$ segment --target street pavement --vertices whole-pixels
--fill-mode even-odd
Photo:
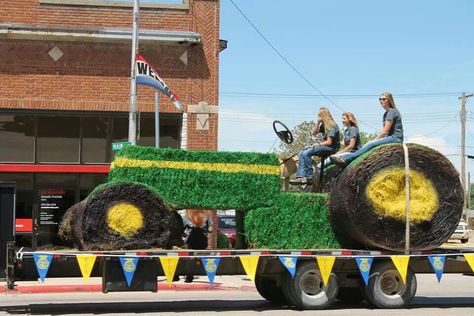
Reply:
[[[398,315],[403,316],[414,315],[418,316],[447,315],[473,315],[474,307],[474,286],[473,277],[456,274],[444,275],[439,284],[434,274],[419,274],[418,279],[418,288],[416,297],[408,307],[396,310],[388,309],[375,309],[365,301],[358,304],[350,304],[338,301],[327,309],[319,311],[303,311],[286,306],[274,305],[265,300],[256,291],[162,291],[157,293],[145,292],[114,292],[106,294],[85,292],[71,293],[50,293],[7,295],[0,295],[0,315],[26,314],[35,315],[60,315],[64,316],[81,314],[90,316],[105,315],[133,316],[139,315],[178,315],[189,316],[228,315],[265,315],[276,316],[301,315],[342,315],[361,316]]]

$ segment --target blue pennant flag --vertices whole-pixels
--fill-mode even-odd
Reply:
[[[371,267],[373,261],[373,257],[356,257],[355,259],[360,272],[366,285],[368,285],[368,283]]]
[[[287,256],[280,256],[278,257],[280,261],[287,269],[292,277],[292,278],[295,276],[296,270],[297,257],[293,256],[289,257]]]
[[[201,258],[203,266],[205,270],[211,285],[213,284],[215,275],[217,271],[220,262],[220,258]]]
[[[440,282],[442,276],[444,271],[444,267],[446,258],[445,256],[428,256],[428,258],[439,282]]]
[[[43,282],[46,276],[52,261],[52,255],[50,254],[46,254],[34,253],[33,255],[34,259],[40,279]]]
[[[124,272],[128,287],[130,287],[134,274],[137,268],[138,261],[138,257],[120,257],[120,261]]]

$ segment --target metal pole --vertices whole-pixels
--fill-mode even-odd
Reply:
[[[459,98],[461,101],[461,179],[464,199],[463,210],[463,217],[467,219],[467,212],[466,207],[467,203],[466,198],[466,192],[467,188],[466,181],[465,156],[466,158],[465,151],[465,139],[466,117],[466,102],[467,98],[474,96],[471,94],[467,95],[463,92]]]
[[[465,93],[463,92],[461,96],[461,115],[460,113],[461,119],[461,179],[462,187],[464,195],[465,197],[466,188],[466,184],[465,163],[465,131],[466,119],[465,98]]]
[[[160,124],[159,123],[159,92],[155,91],[155,147],[158,148],[160,147],[160,135],[159,128]]]
[[[470,176],[470,172],[468,172],[467,188],[467,192],[466,196],[467,200],[467,209],[469,210],[471,207],[470,199],[471,197],[471,185]],[[466,219],[467,221],[467,217],[466,215]]]
[[[133,15],[133,27],[132,38],[131,61],[131,75],[130,98],[129,128],[129,141],[132,145],[136,145],[136,141],[137,115],[137,108],[136,75],[135,73],[136,55],[138,53],[139,35],[139,0],[134,0]]]

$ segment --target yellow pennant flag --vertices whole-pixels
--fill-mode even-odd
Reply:
[[[474,272],[474,254],[464,254],[464,256],[470,267],[473,272]]]
[[[258,264],[259,258],[259,256],[254,255],[251,255],[247,256],[240,256],[240,259],[246,273],[251,280],[254,281]]]
[[[323,282],[325,286],[328,284],[329,278],[331,274],[332,270],[334,264],[336,259],[335,256],[323,256],[319,257],[319,255],[316,259],[318,264],[321,275],[323,279]]]
[[[391,258],[397,270],[400,274],[404,283],[406,283],[406,280],[408,265],[410,257],[409,256],[405,256],[399,255],[401,256],[391,256]]]
[[[164,257],[159,257],[161,264],[167,280],[169,286],[171,287],[173,279],[175,274],[179,259],[179,257],[169,256],[162,256]]]
[[[88,254],[77,254],[76,257],[82,275],[85,283],[88,283],[89,278],[91,274],[96,259],[96,255]]]

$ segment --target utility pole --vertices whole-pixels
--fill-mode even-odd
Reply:
[[[467,218],[466,213],[466,190],[467,186],[466,184],[465,155],[465,139],[466,117],[466,102],[467,98],[474,96],[471,94],[467,95],[463,92],[459,98],[457,98],[461,100],[461,178],[464,200],[463,212],[463,216]]]
[[[131,76],[130,99],[129,128],[129,132],[128,137],[129,141],[132,145],[136,145],[137,121],[137,100],[136,77],[135,71],[136,57],[137,52],[138,54],[139,40],[139,0],[134,0],[133,15],[132,47],[131,52]]]
[[[467,209],[469,210],[471,207],[470,199],[471,197],[471,187],[470,172],[468,172],[467,189]]]

